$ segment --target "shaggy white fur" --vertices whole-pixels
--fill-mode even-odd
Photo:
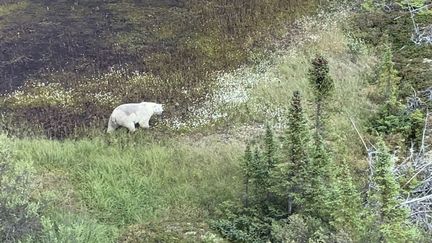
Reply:
[[[123,104],[115,108],[112,113],[109,119],[107,131],[109,133],[113,132],[117,127],[122,126],[128,128],[130,132],[135,132],[135,124],[139,123],[140,127],[149,128],[149,120],[154,114],[159,115],[164,111],[162,104],[155,103],[151,102],[142,102],[140,103],[133,103]]]

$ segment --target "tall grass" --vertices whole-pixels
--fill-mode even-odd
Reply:
[[[98,222],[116,226],[121,228],[128,225],[144,223],[153,220],[167,217],[196,219],[209,212],[220,202],[237,197],[239,183],[238,172],[238,164],[241,147],[239,143],[230,143],[226,144],[216,140],[207,145],[199,142],[191,142],[184,138],[157,140],[156,138],[144,139],[119,135],[117,138],[111,138],[107,140],[100,138],[77,141],[59,141],[23,139],[15,141],[20,159],[33,161],[36,168],[42,173],[53,173],[62,174],[70,180],[77,199],[70,199],[78,204],[76,209],[88,213]],[[64,186],[60,184],[52,190],[59,190]]]

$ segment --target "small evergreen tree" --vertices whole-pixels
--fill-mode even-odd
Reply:
[[[347,164],[344,162],[338,165],[339,167],[335,185],[336,196],[334,204],[338,206],[337,210],[332,210],[332,225],[338,232],[343,231],[347,233],[354,242],[360,242],[366,232],[364,232],[364,222],[363,217],[365,213],[362,211],[364,210],[360,193],[355,184],[352,177]]]
[[[309,184],[308,179],[308,171],[307,171],[309,160],[310,136],[306,118],[302,106],[300,92],[294,91],[289,112],[288,127],[284,144],[284,154],[287,165],[287,171],[285,177],[286,184],[287,210],[288,215],[292,215],[294,207],[301,208],[303,204],[305,188]]]
[[[245,194],[244,201],[244,205],[245,207],[249,207],[249,197],[250,195],[249,188],[251,173],[251,166],[253,162],[253,157],[250,144],[247,144],[245,151],[244,159],[243,162],[242,166],[244,178]]]
[[[335,173],[334,175],[335,167],[333,162],[324,145],[324,142],[318,134],[313,150],[311,159],[308,168],[308,173],[310,184],[305,193],[305,211],[309,215],[320,219],[324,222],[331,222],[331,215],[333,210],[337,210],[338,205],[335,205],[333,201],[336,191],[334,183]]]
[[[391,46],[388,41],[385,41],[384,48],[384,52],[382,57],[378,75],[377,86],[378,84],[379,95],[383,97],[384,102],[391,104],[394,106],[397,102],[398,90],[398,84],[401,78],[398,75],[398,71],[394,68],[393,55],[392,51]]]
[[[271,202],[272,198],[272,189],[274,185],[275,181],[274,180],[274,170],[276,163],[276,146],[273,132],[269,124],[267,124],[266,129],[266,134],[264,140],[264,147],[265,161],[266,171],[267,180],[265,186],[267,187],[266,192],[266,202],[268,207],[270,207]]]
[[[249,194],[254,193],[250,198],[254,198],[254,205],[263,210],[267,210],[269,205],[269,196],[271,192],[271,184],[272,180],[271,175],[271,168],[268,163],[268,158],[266,157],[270,154],[265,150],[264,154],[256,147],[252,155],[252,159],[248,171],[248,179],[252,184],[254,190],[249,190]],[[271,157],[274,158],[274,155],[270,153]]]
[[[266,194],[266,190],[267,190],[265,186],[267,178],[266,177],[266,169],[263,163],[262,164],[262,159],[261,154],[258,148],[255,148],[253,154],[250,174],[251,180],[253,183],[253,192],[256,204],[262,204],[264,200],[264,195]]]
[[[325,106],[334,89],[334,83],[333,79],[329,75],[329,69],[328,62],[322,55],[317,55],[312,61],[312,66],[309,72],[310,83],[313,89],[315,100],[315,124],[316,136],[320,136],[323,137],[324,131],[323,122],[325,114],[324,113]]]
[[[265,143],[265,156],[269,172],[273,169],[276,163],[275,158],[276,148],[273,131],[272,130],[269,124],[267,124],[266,129],[266,133],[264,141]]]
[[[401,207],[400,193],[400,189],[393,172],[394,166],[389,152],[384,142],[381,139],[378,143],[377,152],[377,157],[375,161],[375,166],[373,178],[372,178],[375,188],[372,192],[371,200],[373,201],[376,208],[375,213],[380,227],[379,227],[381,240],[385,242],[409,242],[415,239],[416,235],[415,227],[411,226],[408,222],[408,212],[406,208]]]

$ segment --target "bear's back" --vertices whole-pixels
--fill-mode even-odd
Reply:
[[[139,103],[128,103],[126,104],[122,104],[115,108],[115,110],[124,112],[127,115],[131,115],[129,114],[136,113],[138,111],[143,110],[144,107]]]

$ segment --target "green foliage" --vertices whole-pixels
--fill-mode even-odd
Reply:
[[[253,155],[252,153],[250,144],[247,144],[246,148],[243,162],[242,166],[244,178],[244,190],[245,194],[244,199],[244,205],[245,207],[249,207],[250,187],[250,182],[253,171],[251,171],[253,167],[252,168],[253,159]]]
[[[415,9],[420,9],[420,14],[429,13],[428,8],[424,8],[424,6],[426,6],[428,2],[424,0],[366,0],[361,5],[364,10],[369,11],[377,11],[379,10],[389,12],[393,10],[397,10],[398,11],[402,10],[406,10],[410,8]]]
[[[10,141],[4,135],[0,134],[0,242],[6,242],[33,241],[39,238],[42,228],[40,212],[40,204],[32,200],[32,195],[35,185],[34,169],[31,163],[17,160],[16,156],[10,145]]]
[[[169,220],[159,222],[150,222],[145,224],[133,225],[127,228],[122,234],[116,242],[127,243],[136,243],[140,242],[145,243],[174,242],[186,243],[201,242],[225,242],[221,237],[209,231],[207,224],[200,222],[190,222],[183,220],[179,222]]]
[[[374,5],[373,0],[366,0],[362,3],[361,7],[362,5],[362,8],[368,11],[370,11],[374,9]]]
[[[128,242],[200,242],[204,225],[194,222],[210,216],[218,218],[211,225],[229,240],[247,242],[377,242],[382,234],[391,241],[411,239],[407,235],[415,231],[403,224],[383,224],[377,238],[368,208],[363,208],[357,184],[345,162],[337,163],[341,157],[357,164],[353,139],[339,113],[331,114],[334,128],[343,131],[334,136],[345,137],[345,141],[327,141],[329,136],[315,136],[315,146],[311,146],[309,129],[299,93],[294,93],[290,107],[286,107],[292,90],[307,90],[307,72],[311,46],[325,51],[326,59],[316,57],[309,72],[309,80],[314,92],[304,92],[307,100],[319,101],[340,107],[340,113],[358,116],[361,123],[370,106],[363,93],[364,83],[361,77],[374,58],[360,53],[361,41],[350,47],[335,27],[316,34],[318,41],[304,40],[303,47],[272,61],[271,66],[257,67],[257,73],[246,68],[239,77],[246,83],[253,79],[265,81],[258,84],[253,81],[247,84],[255,89],[246,96],[252,97],[246,113],[256,122],[263,118],[255,116],[256,109],[271,113],[276,106],[275,116],[289,117],[282,146],[275,141],[276,136],[268,123],[262,142],[246,148],[242,162],[245,195],[243,207],[231,201],[240,194],[239,160],[242,146],[236,143],[221,144],[220,139],[200,141],[198,133],[186,138],[165,139],[172,133],[163,134],[159,131],[150,131],[144,135],[104,137],[74,141],[20,140],[15,142],[20,148],[19,159],[33,161],[40,173],[57,171],[69,179],[77,205],[69,205],[71,212],[43,217],[44,232],[40,235],[45,241]],[[46,15],[46,30],[32,25],[22,25],[39,33],[36,37],[26,32],[22,40],[46,41],[51,32],[57,35],[58,31],[50,27],[52,22],[62,26],[62,20],[51,16],[68,9],[64,22],[75,18],[74,25],[81,26],[85,39],[69,28],[71,35],[52,40],[48,59],[53,60],[60,51],[59,59],[47,65],[61,71],[58,75],[49,70],[36,79],[54,83],[41,88],[30,83],[3,104],[21,116],[16,117],[15,122],[27,121],[42,124],[49,137],[66,138],[81,128],[69,129],[78,125],[103,127],[101,122],[116,104],[143,99],[154,99],[172,105],[179,102],[180,107],[169,106],[168,117],[186,113],[186,104],[199,105],[215,88],[212,72],[232,70],[248,60],[250,50],[260,57],[261,48],[272,41],[269,33],[279,34],[277,25],[297,15],[297,6],[307,8],[317,1],[284,1],[280,0],[252,1],[150,1],[146,4],[128,0],[107,3],[100,1],[84,1],[74,5],[49,3],[34,2],[22,12],[28,12],[33,7],[39,13],[32,16],[38,24],[39,15]],[[382,133],[394,129],[416,138],[424,117],[420,110],[405,114],[407,118],[399,119],[405,108],[392,100],[376,126]],[[394,101],[395,95],[392,76],[398,65],[398,54],[384,56],[378,83]],[[26,56],[12,64],[12,69],[31,71],[27,74],[30,79],[40,63],[30,63]],[[37,55],[21,49],[19,41],[10,33],[2,44],[19,46],[14,53],[7,53],[10,60],[25,53],[30,57]],[[70,44],[72,50],[62,53],[56,44],[65,42]],[[322,115],[328,106],[317,105],[317,119],[328,118]],[[75,67],[79,67],[78,72],[89,76],[66,78]],[[72,56],[70,67],[61,61],[68,55]],[[107,71],[113,62],[123,67]],[[98,27],[97,38],[92,34],[93,24]],[[89,22],[83,24],[83,16],[92,16]],[[225,203],[214,212],[220,201],[232,200]],[[391,235],[396,231],[401,232],[397,239]],[[5,23],[3,17],[0,21],[0,31]],[[47,6],[55,11],[45,14]],[[329,72],[336,80],[330,83]],[[322,130],[326,124],[315,125]],[[389,217],[398,216],[390,210]],[[86,53],[83,57],[71,54]],[[90,51],[79,48],[86,45]],[[331,155],[330,150],[339,150]],[[95,131],[83,130],[87,134]]]
[[[325,224],[318,219],[298,214],[294,214],[289,216],[287,220],[283,220],[276,222],[272,225],[272,232],[275,242],[295,242],[301,243],[312,242],[316,243],[321,242],[329,242],[331,233],[330,233],[329,229],[325,227]]]
[[[398,88],[400,80],[400,77],[398,77],[398,73],[394,66],[392,50],[390,44],[386,41],[384,41],[384,46],[383,56],[379,65],[377,84],[378,88],[379,96],[382,96],[385,102],[396,103],[398,96]],[[387,38],[385,35],[384,39],[386,40]]]
[[[305,114],[302,105],[302,99],[300,93],[297,91],[293,92],[288,121],[288,126],[287,133],[285,139],[285,148],[284,153],[291,167],[290,170],[295,171],[302,171],[308,163],[309,156],[310,138],[309,130]]]
[[[422,134],[424,123],[424,119],[425,115],[423,111],[419,109],[417,109],[411,112],[407,110],[406,106],[398,102],[394,104],[386,102],[380,109],[370,121],[370,130],[377,133],[381,135],[395,135],[399,134],[402,136],[404,144],[410,146],[413,141],[416,146],[420,144],[422,138]]]
[[[307,189],[303,197],[305,198],[305,208],[304,210],[307,214],[320,219],[325,222],[331,222],[331,215],[335,210],[339,210],[339,205],[335,204],[334,199],[338,192],[335,187],[335,167],[334,162],[328,153],[327,149],[325,148],[324,141],[320,138],[318,138],[313,149],[311,157],[311,161],[307,168],[309,181],[310,185]]]
[[[312,66],[309,72],[309,81],[314,93],[315,107],[315,124],[316,136],[324,136],[324,122],[326,115],[325,113],[326,107],[329,101],[328,100],[334,92],[334,83],[333,79],[329,76],[329,68],[327,59],[320,55],[317,55],[312,61]]]
[[[277,156],[262,156],[262,152],[256,148],[253,153],[250,146],[246,147],[244,158],[243,168],[246,193],[246,202],[242,208],[235,203],[229,202],[221,208],[222,212],[213,227],[230,240],[239,241],[265,241],[269,239],[284,242],[306,242],[306,238],[312,242],[360,239],[364,236],[361,199],[360,194],[355,186],[347,169],[338,170],[334,162],[328,152],[322,139],[318,136],[314,147],[310,145],[308,126],[301,104],[301,98],[299,92],[294,92],[290,108],[290,115],[282,151],[277,151]],[[271,154],[275,145],[268,125],[263,141],[265,150],[264,154]],[[275,167],[270,166],[268,158],[277,158]],[[257,232],[256,225],[266,230]],[[255,190],[250,191],[250,181]],[[249,203],[249,198],[254,198],[253,203]]]
[[[251,207],[266,211],[269,209],[270,201],[271,189],[273,181],[273,170],[277,161],[276,154],[277,150],[272,129],[268,124],[266,127],[266,133],[264,139],[264,151],[260,151],[259,147],[255,147],[253,151],[250,144],[247,145],[245,151],[242,163],[242,167],[244,182],[244,194],[243,203],[246,208]]]
[[[63,242],[67,243],[78,242],[87,242],[91,243],[106,242],[114,242],[117,234],[115,227],[102,224],[93,219],[89,219],[86,215],[76,215],[69,213],[57,213],[49,217],[45,217],[42,219],[43,231],[40,242]]]
[[[392,60],[392,51],[389,44],[385,44],[383,56],[378,71],[377,88],[376,102],[383,103],[376,114],[371,118],[370,125],[370,130],[382,135],[390,135],[401,134],[407,145],[413,142],[418,145],[421,139],[421,134],[423,126],[424,113],[419,109],[417,109],[410,111],[407,106],[401,103],[398,97],[399,89],[398,90],[400,78]]]
[[[243,206],[238,206],[235,202],[229,201],[218,207],[218,210],[215,216],[217,219],[212,222],[212,227],[227,239],[239,242],[261,242],[271,238],[271,220],[270,216],[274,203],[273,189],[275,181],[274,176],[274,172],[277,161],[276,151],[276,146],[272,129],[268,124],[263,141],[263,152],[260,148],[260,144],[256,145],[253,151],[250,145],[247,145],[243,159],[243,175],[245,186],[245,196]]]
[[[274,139],[274,135],[272,130],[269,124],[267,124],[266,129],[265,140],[264,138],[265,148],[264,150],[266,162],[268,167],[268,170],[271,171],[274,167],[276,162],[275,159],[276,149],[276,145]]]
[[[312,66],[309,72],[310,82],[314,92],[316,101],[322,101],[328,98],[332,93],[334,89],[334,82],[329,75],[329,68],[327,59],[320,55],[317,55],[312,61]]]
[[[310,162],[310,136],[307,121],[303,109],[300,93],[296,90],[293,94],[288,121],[288,127],[283,148],[284,161],[287,165],[286,170],[283,174],[282,182],[287,188],[287,192],[280,192],[285,196],[288,203],[287,208],[287,212],[289,215],[293,213],[293,208],[302,208],[304,201],[303,197],[305,192],[305,187],[308,185],[309,175],[308,167]]]
[[[374,188],[371,193],[371,200],[374,204],[375,208],[376,219],[379,226],[379,230],[383,241],[388,242],[406,242],[413,241],[418,235],[415,227],[408,222],[408,210],[401,205],[400,194],[400,188],[393,173],[394,165],[388,150],[384,142],[380,140],[377,147],[377,156],[373,177]]]
[[[432,55],[432,48],[428,45],[417,45],[410,40],[410,36],[414,33],[413,24],[409,14],[398,12],[383,13],[378,11],[372,11],[374,12],[359,13],[353,16],[352,29],[356,36],[365,40],[365,42],[374,46],[381,46],[384,35],[388,35],[388,39],[393,55],[393,60],[395,67],[398,70],[400,78],[399,95],[405,97],[412,94],[412,89],[418,90],[422,90],[430,86],[430,81],[431,71],[430,64],[424,63],[424,60],[428,58]],[[418,15],[415,18],[416,24],[420,27],[428,26],[432,20],[432,14]]]
[[[246,200],[248,203],[249,198],[253,199],[252,206],[264,210],[268,210],[270,196],[272,183],[272,172],[275,166],[276,161],[275,160],[276,147],[273,135],[273,132],[269,126],[267,126],[266,133],[264,140],[264,152],[261,152],[257,146],[252,154],[249,144],[247,147],[244,156],[245,163],[243,165],[244,179],[245,177]],[[245,204],[249,206],[249,203]]]
[[[430,7],[424,7],[431,3],[426,0],[397,0],[396,3],[402,7],[404,9],[408,9],[410,8],[415,9],[419,9],[419,14],[432,14],[432,12],[430,9]]]
[[[217,216],[219,219],[213,221],[212,225],[221,235],[230,240],[237,242],[262,242],[270,239],[271,227],[271,219],[264,216],[258,211],[256,209],[239,207],[231,202],[226,202],[218,208]]]
[[[338,164],[337,172],[334,184],[333,193],[334,194],[333,203],[336,207],[332,210],[331,215],[332,221],[330,224],[335,228],[337,232],[344,232],[349,235],[353,242],[359,242],[363,239],[368,237],[368,233],[365,229],[365,217],[368,212],[364,210],[362,203],[362,199],[360,191],[354,181],[353,176],[346,161]]]
[[[25,8],[28,6],[28,2],[26,1],[18,1],[15,3],[2,4],[0,7],[0,16],[3,17],[12,14],[17,11]]]
[[[309,72],[309,76],[310,84],[313,88],[315,104],[315,127],[316,133],[314,139],[314,146],[311,154],[310,161],[307,166],[307,176],[304,181],[309,180],[310,185],[306,190],[303,196],[306,214],[328,223],[332,221],[333,214],[342,207],[345,206],[342,201],[335,199],[341,196],[342,191],[338,190],[336,180],[336,166],[327,149],[324,141],[325,121],[328,116],[327,114],[329,100],[335,89],[333,80],[330,76],[328,62],[324,57],[318,55],[312,61],[312,67]]]

